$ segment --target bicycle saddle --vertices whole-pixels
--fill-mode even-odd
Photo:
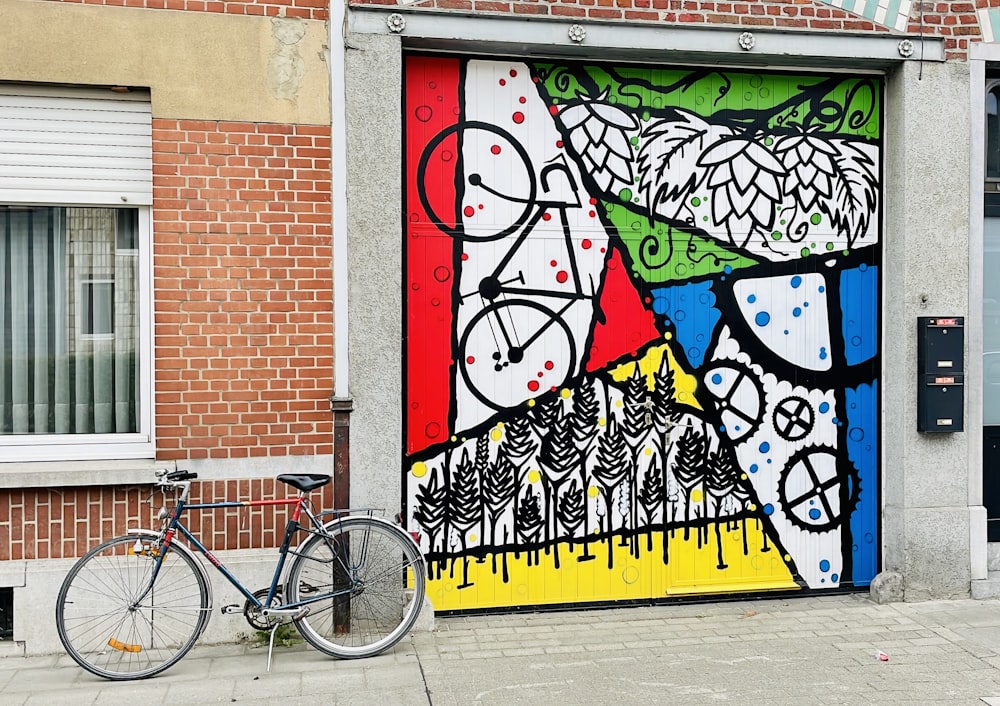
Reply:
[[[323,486],[330,482],[331,477],[327,475],[313,474],[284,474],[277,476],[277,480],[288,484],[301,491],[310,491]]]

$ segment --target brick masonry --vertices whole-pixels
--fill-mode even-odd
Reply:
[[[159,9],[183,11],[265,16],[277,16],[292,17],[310,20],[327,20],[329,15],[328,10],[328,0],[240,0],[236,1],[224,0],[47,0],[49,1],[148,9]]]
[[[129,529],[155,527],[154,518],[160,506],[172,504],[172,496],[165,496],[148,486],[133,486],[8,490],[0,492],[0,516],[9,518],[10,522],[0,522],[0,561],[67,558],[77,557],[102,541],[123,534]],[[209,511],[192,511],[184,516],[185,523],[211,551],[276,547],[280,543],[289,514],[288,506],[264,506],[251,508],[231,508]],[[231,500],[265,500],[295,497],[297,491],[273,479],[250,479],[246,480],[198,481],[193,483],[189,503]],[[333,507],[331,484],[312,495],[317,508]]]

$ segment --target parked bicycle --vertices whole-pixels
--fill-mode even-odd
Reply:
[[[173,510],[159,509],[160,530],[134,530],[96,546],[77,561],[64,580],[57,598],[56,623],[59,636],[69,655],[85,670],[104,678],[118,680],[148,678],[178,663],[205,631],[212,609],[212,593],[207,571],[193,550],[200,553],[246,598],[244,605],[223,605],[222,614],[242,613],[253,628],[270,631],[272,648],[275,629],[290,620],[308,643],[323,653],[346,659],[371,657],[392,647],[408,633],[417,619],[425,591],[425,571],[420,552],[410,535],[399,527],[372,515],[372,510],[346,515],[338,511],[316,512],[308,494],[330,482],[329,475],[285,474],[276,478],[300,492],[288,499],[186,503],[195,472],[157,470],[155,487],[164,492],[179,492]],[[287,523],[270,586],[253,593],[181,522],[186,511],[257,507],[266,505],[290,505],[293,513]],[[301,531],[307,535],[292,549],[293,537]],[[293,558],[282,583],[285,564],[290,554]],[[178,540],[182,535],[193,549]]]

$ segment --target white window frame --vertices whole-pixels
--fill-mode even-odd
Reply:
[[[17,462],[128,459],[151,459],[155,457],[155,440],[153,418],[155,387],[152,336],[153,305],[152,294],[152,207],[129,205],[138,210],[138,299],[137,303],[139,340],[138,351],[140,358],[139,368],[137,414],[139,429],[137,433],[105,434],[58,434],[0,435],[0,462]],[[43,205],[49,207],[66,207],[78,206],[114,208],[112,204],[64,204],[52,203],[18,204],[4,201],[4,205]]]

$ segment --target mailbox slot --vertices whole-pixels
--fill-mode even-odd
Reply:
[[[964,317],[918,317],[918,432],[959,432],[964,430]]]

